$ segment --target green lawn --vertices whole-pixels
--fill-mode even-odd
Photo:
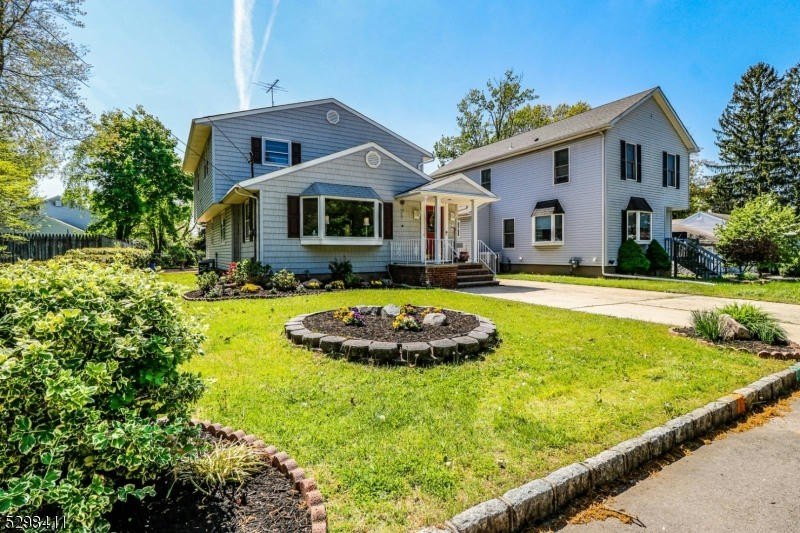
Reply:
[[[185,302],[186,309],[208,325],[205,353],[188,366],[209,380],[209,390],[200,403],[197,415],[251,432],[285,450],[314,474],[326,501],[330,525],[333,531],[401,531],[439,522],[470,506],[639,433],[780,368],[786,364],[704,346],[669,334],[664,326],[558,310],[439,290],[361,290],[273,300],[245,300],[221,302]],[[282,335],[282,324],[296,314],[356,304],[381,304],[390,302],[440,305],[479,313],[495,320],[503,343],[483,361],[429,368],[372,367],[329,358],[291,345]],[[165,279],[191,284],[192,274],[166,274]]]
[[[498,275],[502,279],[510,279],[608,287],[635,289],[718,297],[746,299],[800,304],[800,282],[786,281],[750,282],[720,281],[709,284],[703,284],[680,281],[668,281],[610,278],[592,278],[563,275],[550,275],[519,273]]]

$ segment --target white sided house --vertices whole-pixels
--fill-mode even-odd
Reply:
[[[479,228],[481,207],[498,200],[498,196],[458,172],[434,181],[421,170],[424,163],[432,160],[431,153],[333,98],[197,118],[192,121],[183,168],[194,175],[194,217],[206,228],[206,258],[215,262],[216,268],[225,269],[232,262],[251,259],[299,274],[323,278],[329,273],[328,264],[334,260],[350,259],[354,271],[364,277],[393,277],[397,282],[446,286],[493,281],[498,258],[476,236],[465,246],[455,249],[459,210],[471,210],[479,213],[473,224]]]
[[[595,108],[575,116],[468,152],[433,172],[434,183],[461,175],[497,195],[499,201],[459,210],[456,243],[470,242],[477,227],[478,239],[498,254],[504,267],[513,271],[598,275],[614,271],[619,247],[624,239],[634,239],[644,246],[654,238],[669,248],[672,234],[672,211],[688,209],[689,203],[688,171],[690,154],[698,151],[698,147],[660,88],[656,87]]]

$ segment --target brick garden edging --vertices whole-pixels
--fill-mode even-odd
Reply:
[[[375,341],[361,338],[352,338],[313,332],[306,328],[303,319],[315,313],[297,315],[283,325],[286,337],[295,344],[311,349],[317,349],[328,355],[345,357],[351,360],[370,361],[385,363],[413,364],[420,363],[426,364],[446,362],[458,358],[469,358],[494,345],[497,340],[497,328],[492,320],[478,315],[473,315],[478,321],[477,327],[462,335],[455,335],[427,341],[403,342],[399,343],[395,342]],[[381,306],[356,306],[362,307],[380,310]],[[469,315],[459,310],[447,310]]]
[[[706,339],[689,335],[679,330],[679,328],[672,327],[668,330],[672,335],[693,339],[702,344],[714,347],[730,349],[737,351],[755,354],[762,358],[770,358],[774,359],[800,361],[800,351],[791,349],[775,350],[763,350],[756,352],[740,346],[733,346],[715,343]]]
[[[192,424],[198,426],[212,436],[230,441],[249,445],[265,455],[268,464],[277,469],[288,479],[293,483],[295,488],[300,492],[303,500],[307,506],[310,514],[312,524],[311,533],[327,533],[327,516],[322,496],[313,477],[307,477],[305,471],[285,452],[277,450],[274,446],[268,445],[256,437],[220,424],[207,421],[192,420]]]
[[[755,404],[770,401],[797,388],[800,383],[800,363],[796,363],[787,369],[762,378],[687,414],[673,419],[636,437],[618,444],[580,463],[574,463],[505,493],[501,496],[478,504],[449,519],[442,527],[433,526],[423,529],[419,533],[501,533],[518,531],[523,527],[543,520],[572,500],[596,487],[613,482],[648,461],[658,457],[681,443],[703,435],[713,429],[728,423],[751,410]]]

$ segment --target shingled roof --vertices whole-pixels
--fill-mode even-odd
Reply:
[[[612,126],[615,121],[653,95],[657,95],[659,103],[672,120],[690,151],[697,151],[697,146],[663,94],[659,87],[655,87],[594,108],[574,116],[467,152],[431,173],[431,177],[441,177],[489,162],[540,149],[553,144],[604,130]]]

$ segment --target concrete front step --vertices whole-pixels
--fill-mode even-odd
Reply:
[[[482,274],[460,275],[457,276],[457,281],[460,282],[479,281],[494,280],[494,276],[490,273],[480,273]]]
[[[482,286],[496,286],[500,283],[498,280],[490,279],[492,280],[478,281],[468,281],[464,282],[460,281],[457,284],[457,288],[475,287]]]

